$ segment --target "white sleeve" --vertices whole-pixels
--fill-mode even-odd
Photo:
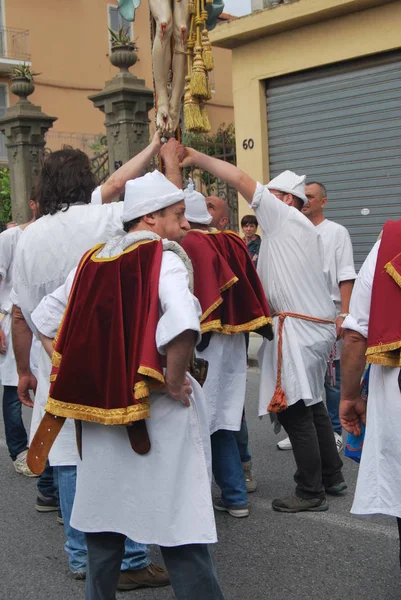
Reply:
[[[350,303],[350,313],[344,321],[342,327],[346,329],[351,329],[359,333],[367,339],[368,333],[368,328],[371,302],[372,288],[380,242],[379,240],[373,247],[360,270],[354,285]]]
[[[99,186],[95,188],[96,189],[92,192],[91,199],[91,204],[96,204],[101,205],[102,203],[101,186]]]
[[[201,340],[200,327],[200,319],[202,312],[199,302],[191,293],[188,286],[189,279],[187,271],[183,262],[174,252],[168,250],[163,252],[162,262],[159,283],[159,296],[161,311],[161,316],[159,320],[156,332],[156,342],[158,350],[161,354],[165,354],[167,345],[175,338],[186,330],[192,330],[198,333],[197,343]]]
[[[8,230],[7,230],[0,234],[0,274],[3,279],[5,279],[13,258],[12,254],[13,250],[12,238],[9,234]]]
[[[356,280],[356,274],[354,266],[353,251],[351,239],[349,233],[346,228],[342,227],[340,228],[336,240],[335,254],[337,283],[349,280]]]
[[[69,274],[65,283],[50,294],[44,297],[34,311],[31,316],[33,322],[38,331],[49,338],[54,338],[62,320],[67,304],[76,271],[76,267]]]
[[[258,182],[252,202],[250,206],[255,212],[257,219],[264,235],[273,234],[279,231],[287,220],[290,213],[290,207],[276,197],[264,186]]]

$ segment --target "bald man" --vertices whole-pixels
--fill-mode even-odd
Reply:
[[[211,220],[210,226],[220,231],[225,230],[229,222],[229,211],[228,202],[222,198],[214,196],[210,196],[206,198],[207,208],[212,217],[212,222]]]

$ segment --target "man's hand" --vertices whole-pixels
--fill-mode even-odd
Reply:
[[[170,138],[168,142],[162,146],[160,153],[163,160],[166,165],[175,165],[179,168],[181,161],[185,159],[186,154],[186,150],[175,138]]]
[[[336,339],[338,340],[344,336],[344,330],[342,327],[342,325],[345,319],[343,318],[345,317],[338,316],[335,322],[336,326]]]
[[[19,376],[19,380],[17,390],[18,395],[21,402],[24,405],[32,408],[34,404],[30,397],[29,391],[32,390],[34,394],[36,393],[37,383],[36,377],[30,372],[26,374]]]
[[[169,396],[176,400],[181,401],[186,407],[190,407],[190,402],[189,395],[192,394],[192,389],[189,378],[185,378],[183,383],[169,382],[167,381],[166,389]]]
[[[5,354],[6,352],[6,339],[5,334],[0,324],[0,354]]]
[[[359,397],[352,399],[341,399],[340,406],[340,419],[342,427],[353,435],[357,436],[361,436],[361,423],[366,426],[366,413],[367,405],[366,401]]]
[[[180,163],[180,167],[182,168],[195,166],[197,165],[196,158],[196,151],[193,149],[185,146],[184,151],[185,149],[185,154]]]

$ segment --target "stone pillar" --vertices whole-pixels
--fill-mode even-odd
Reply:
[[[89,97],[95,107],[99,108],[106,116],[105,124],[107,132],[109,159],[109,170],[110,174],[149,144],[149,124],[148,111],[154,106],[153,91],[145,87],[145,81],[130,74],[127,67],[134,65],[137,59],[136,54],[130,47],[113,48],[110,58],[113,65],[120,67],[120,71],[112,80],[107,82],[103,90]]]
[[[34,84],[26,79],[14,80],[10,87],[11,91],[21,98],[16,104],[8,109],[4,117],[0,119],[0,131],[5,135],[8,154],[12,208],[12,219],[19,223],[28,222],[32,217],[28,203],[31,189],[34,184],[40,172],[45,142],[45,134],[58,118],[48,116],[41,111],[41,107],[34,105],[26,97],[34,92]]]

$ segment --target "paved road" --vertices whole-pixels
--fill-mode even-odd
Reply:
[[[219,542],[214,551],[221,584],[227,600],[362,600],[397,600],[401,597],[400,576],[397,560],[398,543],[396,521],[387,517],[357,518],[349,514],[358,466],[345,458],[345,473],[350,488],[347,497],[331,499],[329,512],[291,515],[274,513],[271,508],[271,499],[288,494],[293,490],[292,476],[294,468],[292,453],[276,451],[276,439],[266,418],[260,421],[256,418],[256,401],[259,376],[256,369],[249,369],[247,412],[255,468],[259,482],[258,491],[250,496],[251,517],[237,520],[225,514],[216,514]],[[57,524],[54,513],[40,514],[35,511],[35,482],[15,473],[8,458],[1,426],[0,444],[0,600],[83,600],[83,583],[74,581],[70,576],[63,547],[63,528]],[[119,600],[170,600],[174,598],[170,587],[159,590],[128,592],[117,596]],[[153,552],[158,559],[158,550]]]

